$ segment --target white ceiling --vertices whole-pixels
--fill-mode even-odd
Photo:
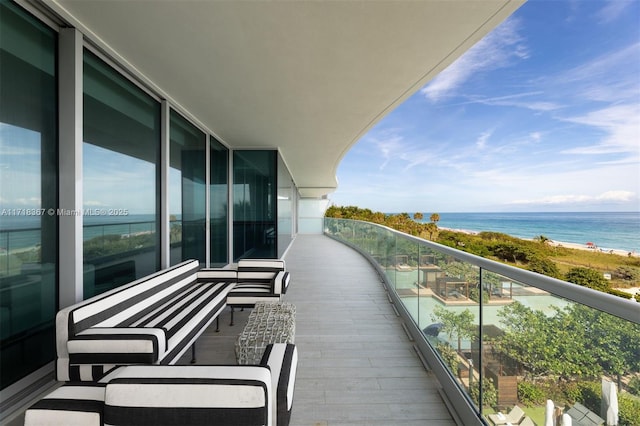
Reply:
[[[43,0],[49,6],[136,74],[164,97],[179,105],[231,148],[279,148],[303,197],[317,197],[335,190],[337,166],[346,152],[379,120],[441,71],[518,8],[522,0],[327,1],[86,0]]]

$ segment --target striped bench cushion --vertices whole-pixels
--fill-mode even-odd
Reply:
[[[194,283],[194,285],[180,288],[173,293],[166,295],[161,304],[153,303],[139,315],[122,321],[122,317],[117,315],[79,333],[68,341],[69,357],[73,379],[79,380],[83,377],[75,377],[73,366],[92,364],[150,364],[157,363],[170,364],[175,362],[195,339],[225,307],[227,294],[232,287],[233,283]]]
[[[118,288],[111,292],[99,295],[83,304],[76,305],[69,313],[69,335],[72,336],[88,328],[101,324],[105,326],[111,326],[128,321],[133,322],[138,317],[146,314],[147,310],[165,303],[165,299],[181,289],[187,287],[197,279],[197,272],[200,264],[196,261],[188,261],[166,270],[151,275],[124,286]]]
[[[238,261],[237,272],[237,281],[241,283],[246,282],[271,282],[278,273],[285,270],[285,265],[283,260],[244,259]]]
[[[120,369],[109,375],[105,396],[104,421],[105,425],[121,426],[172,425],[271,425],[272,390],[270,368],[262,366],[129,366]]]
[[[83,380],[95,380],[110,368],[109,366],[89,365],[87,364],[71,367],[68,342],[82,332],[100,323],[111,319],[120,314],[121,322],[125,317],[130,318],[148,307],[152,303],[149,299],[163,291],[171,292],[170,286],[187,286],[195,280],[199,266],[199,262],[194,260],[181,263],[169,269],[158,272],[76,304],[62,309],[56,314],[56,373],[58,381]],[[113,327],[116,323],[114,318],[114,324],[108,327]]]
[[[94,327],[81,332],[75,337],[69,340],[68,345],[70,364],[74,365],[87,364],[106,364],[154,363],[163,357],[167,350],[167,343],[166,330],[154,328],[127,328],[123,327],[105,328]]]
[[[26,410],[24,425],[29,426],[61,425],[70,426],[101,426],[103,422],[103,416],[105,389],[105,384],[93,383],[68,383],[55,390]]]

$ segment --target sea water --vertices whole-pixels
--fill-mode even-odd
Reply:
[[[520,238],[532,239],[541,235],[555,241],[582,244],[591,242],[603,249],[618,249],[630,252],[640,253],[640,212],[577,212],[573,213],[561,212],[546,213],[440,213],[439,227],[479,232],[484,231],[500,232]],[[101,235],[105,230],[101,225],[109,225],[109,233],[127,234],[154,228],[155,215],[131,215],[119,217],[87,217],[85,223],[84,236],[85,240]],[[0,249],[4,240],[11,238],[11,248],[30,247],[39,242],[40,232],[40,217],[0,217]],[[425,212],[423,222],[429,222],[430,213]],[[122,229],[116,230],[118,224]],[[14,231],[21,230],[20,234]]]
[[[580,244],[593,243],[603,250],[610,249],[618,249],[636,253],[640,252],[640,212],[548,212],[546,213],[437,213],[441,216],[437,227],[479,232],[484,231],[500,232],[520,238],[531,239],[542,235],[555,241]],[[429,222],[431,213],[423,213],[424,217],[422,222]]]

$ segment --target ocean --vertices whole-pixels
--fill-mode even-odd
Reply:
[[[640,212],[547,212],[545,213],[440,213],[439,227],[479,232],[484,231],[493,231],[507,234],[520,238],[530,239],[542,235],[552,240],[569,243],[584,244],[591,242],[603,249],[618,249],[636,253],[640,252]],[[429,222],[430,213],[423,213],[424,217],[422,222]]]
[[[125,235],[155,231],[155,215],[147,214],[133,214],[120,216],[88,216],[84,217],[83,236],[84,241],[107,234],[114,234]],[[40,232],[41,216],[1,216],[0,221],[0,252],[11,249],[15,250],[33,247],[40,243]]]
[[[556,241],[580,244],[592,242],[602,249],[617,249],[640,253],[640,212],[600,212],[550,213],[440,213],[439,227],[472,231],[493,231],[508,234],[516,237],[529,239],[542,235]],[[104,232],[125,234],[153,230],[154,215],[130,215],[110,217],[87,217],[84,235],[85,240],[101,235]],[[1,217],[0,222],[0,248],[10,241],[11,248],[29,247],[39,242],[39,217]],[[424,213],[423,222],[428,222],[431,213]],[[2,231],[23,229],[20,233]],[[29,231],[24,231],[25,228],[33,228]],[[94,225],[110,225],[106,227]]]

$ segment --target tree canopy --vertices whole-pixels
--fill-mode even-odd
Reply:
[[[603,374],[621,375],[640,372],[640,360],[637,355],[640,351],[640,326],[588,307],[581,305],[570,305],[563,309],[555,308],[556,312],[551,316],[547,316],[541,311],[533,310],[517,302],[504,307],[499,314],[505,334],[496,338],[495,343],[496,350],[521,363],[532,377],[553,375],[564,379],[579,377],[590,378],[597,377]]]

